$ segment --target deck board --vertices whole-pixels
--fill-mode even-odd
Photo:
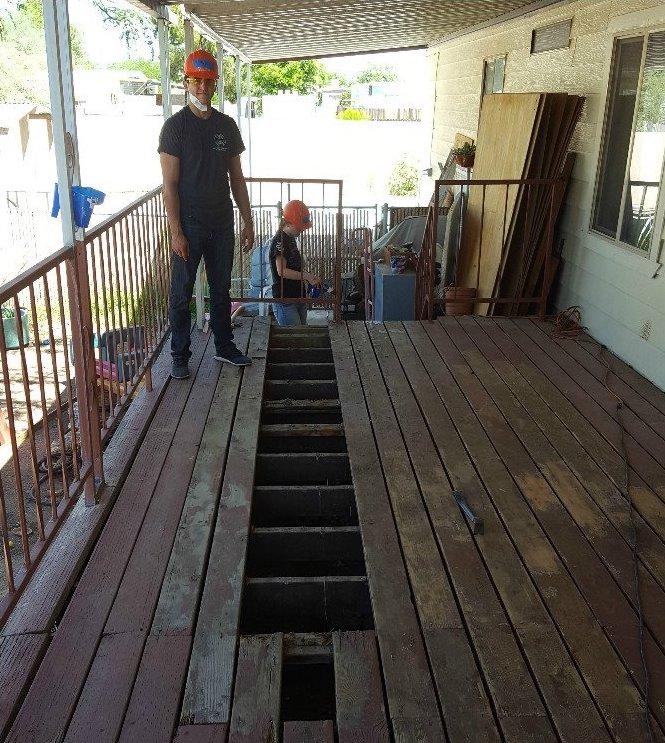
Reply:
[[[231,699],[248,537],[259,425],[269,332],[268,322],[256,320],[259,332],[252,333],[249,351],[253,364],[245,370],[228,455],[218,514],[195,632],[180,724],[228,724],[230,720]]]
[[[612,399],[594,341],[552,338],[552,325],[529,319],[459,317],[429,323],[337,324],[314,363],[326,363],[324,400],[270,400],[266,408],[341,410],[343,424],[274,424],[260,432],[263,394],[282,395],[290,388],[321,397],[320,380],[304,384],[307,363],[271,369],[271,363],[288,364],[291,346],[305,359],[314,339],[305,331],[292,338],[281,328],[268,357],[269,324],[246,318],[235,339],[254,359],[245,371],[214,363],[210,337],[194,333],[192,379],[166,386],[118,496],[51,638],[38,602],[33,633],[25,602],[0,637],[0,719],[10,726],[7,741],[227,743],[234,740],[310,740],[426,742],[542,741],[634,743],[646,739],[639,692],[642,676],[627,503],[623,493],[621,445]],[[665,742],[665,476],[665,395],[611,355],[610,386],[624,397],[631,488],[639,537],[639,571],[654,740]],[[287,536],[303,532],[296,505],[283,506],[292,486],[296,504],[315,499],[303,517],[309,535],[360,531],[366,574],[327,578],[244,574],[254,493],[259,518],[252,549],[266,533],[277,553],[288,552]],[[324,589],[326,621],[339,622],[339,631],[314,633],[315,646],[300,649],[277,630],[239,636],[243,584],[249,612],[258,590],[288,592],[293,617],[320,610],[319,602],[307,609],[303,586]],[[332,698],[318,718],[280,716],[281,664],[304,661],[330,667]],[[336,595],[335,581],[369,590],[373,618],[339,610],[352,593]],[[474,534],[451,494],[460,490],[484,523],[484,533]],[[345,436],[347,444],[334,452],[312,446],[319,432]],[[274,485],[266,476],[268,467],[279,468],[284,484]],[[281,518],[279,529],[270,520],[273,506]],[[269,434],[271,448],[258,448]]]

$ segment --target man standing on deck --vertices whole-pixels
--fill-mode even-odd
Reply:
[[[198,266],[203,256],[210,289],[210,323],[215,342],[215,359],[238,366],[248,365],[252,362],[234,345],[231,322],[230,286],[234,249],[234,228],[233,209],[230,196],[231,191],[242,217],[241,244],[245,253],[253,248],[254,234],[249,198],[239,156],[245,149],[239,129],[234,120],[210,107],[219,74],[215,57],[204,50],[196,50],[187,57],[184,68],[188,105],[165,122],[161,131],[158,150],[162,169],[164,199],[171,235],[172,259],[172,275],[169,302],[169,314],[172,336],[172,377],[182,379],[189,376],[190,338],[191,323],[189,309]]]

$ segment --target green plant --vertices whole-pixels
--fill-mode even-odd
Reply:
[[[395,166],[390,177],[388,185],[390,196],[413,196],[417,195],[418,185],[418,170],[416,166],[402,158]]]
[[[453,156],[466,157],[470,157],[475,155],[476,151],[476,145],[468,142],[464,142],[462,146],[452,149]]]
[[[339,113],[336,117],[341,120],[356,121],[368,120],[369,118],[363,111],[356,109],[351,108],[347,108]]]
[[[2,306],[1,311],[1,316],[3,320],[10,319],[15,317],[15,312],[13,308],[8,306]]]

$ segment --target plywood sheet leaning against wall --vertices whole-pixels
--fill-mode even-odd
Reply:
[[[486,95],[481,110],[473,175],[473,180],[501,179],[505,180],[520,179],[524,177],[533,146],[533,133],[538,127],[542,113],[544,94],[535,93]],[[461,287],[477,287],[478,297],[492,297],[502,260],[503,246],[512,229],[513,216],[521,194],[517,187],[506,188],[494,186],[470,188],[465,227],[456,284]],[[488,314],[488,304],[477,304],[477,314]]]
[[[584,97],[564,94],[546,94],[541,122],[538,131],[534,131],[534,153],[527,166],[526,177],[533,179],[559,179],[560,183],[524,187],[526,194],[522,200],[522,207],[515,216],[517,228],[506,243],[504,264],[500,269],[495,286],[495,296],[507,297],[532,296],[541,293],[543,280],[550,284],[553,275],[544,276],[545,258],[548,240],[554,236],[548,233],[554,228],[562,206],[566,186],[571,176],[574,160],[574,154],[569,152],[570,143],[584,104]],[[495,305],[493,314],[526,314],[529,309],[528,304],[516,304],[510,305]],[[558,262],[558,256],[552,255],[554,262]]]

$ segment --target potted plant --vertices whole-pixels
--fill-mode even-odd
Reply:
[[[23,345],[29,344],[29,328],[28,311],[24,308],[19,308],[20,316],[20,323],[16,319],[14,308],[10,306],[2,306],[1,312],[5,342],[5,346],[7,350],[14,350],[19,348],[19,332],[18,328],[20,324],[22,331]]]
[[[476,148],[475,144],[466,141],[463,145],[452,150],[456,163],[462,167],[468,169],[473,167],[475,158]]]

